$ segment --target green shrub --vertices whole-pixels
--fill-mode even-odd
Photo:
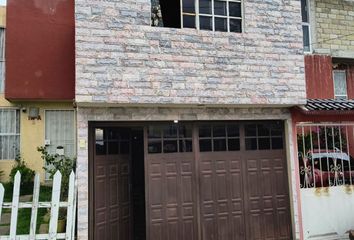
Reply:
[[[33,188],[33,184],[35,173],[33,170],[28,167],[23,159],[20,154],[17,154],[15,159],[16,163],[15,164],[12,168],[9,176],[11,185],[15,184],[14,183],[14,179],[17,172],[18,170],[21,174],[21,176],[20,191],[21,195],[30,194],[32,193]]]
[[[54,176],[57,170],[61,171],[62,176],[62,180],[61,195],[62,199],[66,198],[67,196],[69,185],[70,176],[71,172],[75,170],[76,163],[76,159],[65,156],[61,156],[57,154],[49,154],[46,149],[45,147],[38,147],[37,150],[38,151],[42,154],[41,158],[46,161],[45,162],[45,166],[43,167],[50,175],[51,180]]]

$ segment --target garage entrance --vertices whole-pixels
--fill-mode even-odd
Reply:
[[[166,123],[146,124],[134,132],[132,128],[113,128],[118,132],[114,146],[118,146],[118,150],[110,150],[109,128],[101,128],[102,134],[96,129],[96,138],[94,164],[94,178],[97,183],[93,190],[94,194],[93,229],[95,239],[110,239],[163,240],[168,239],[185,240],[282,239],[291,239],[291,225],[286,156],[284,148],[284,131],[282,122],[248,122],[182,123],[174,124]],[[102,177],[102,162],[109,173],[117,178]],[[106,154],[101,157],[96,154],[103,147]],[[112,222],[112,208],[116,214],[116,220]],[[115,190],[117,194],[116,201],[111,202],[106,199],[114,199]],[[102,195],[106,197],[105,206],[101,202]],[[134,136],[140,135],[140,143]],[[114,231],[106,228],[113,225]],[[104,140],[100,140],[100,133]]]

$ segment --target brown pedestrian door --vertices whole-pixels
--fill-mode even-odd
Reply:
[[[94,191],[93,208],[94,210],[93,215],[94,239],[101,240],[131,240],[131,226],[132,222],[130,196],[129,192],[130,180],[130,134],[128,130],[116,128],[107,129],[95,128],[95,143],[93,163],[93,187]]]
[[[284,148],[283,127],[281,122],[263,122],[259,123],[236,122],[232,123],[170,124],[149,125],[146,132],[146,156],[145,160],[147,203],[147,240],[240,240],[291,239],[291,229],[290,210],[286,161]]]

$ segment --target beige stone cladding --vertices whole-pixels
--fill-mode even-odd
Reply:
[[[129,108],[121,107],[85,107],[87,108],[79,107],[77,116],[78,126],[78,153],[77,164],[78,186],[78,240],[88,239],[89,204],[88,199],[89,168],[88,165],[88,125],[89,121],[119,121],[123,122],[136,121],[158,121],[189,120],[193,121],[216,120],[284,120],[285,122],[287,147],[289,180],[292,212],[294,239],[299,239],[299,233],[298,196],[296,192],[296,168],[293,149],[293,138],[291,118],[289,111],[284,108],[228,108],[224,107],[216,108],[174,108],[160,107],[162,108],[152,107]]]
[[[312,19],[311,23],[313,27],[312,33],[313,41],[313,46],[314,52],[329,54],[335,57],[349,57],[353,58],[354,54],[354,1],[348,0],[312,0],[310,4]]]
[[[175,29],[150,26],[150,0],[124,0],[114,1],[78,0],[75,2],[76,20],[76,101],[80,103],[173,104],[219,104],[242,105],[247,104],[268,105],[293,105],[305,103],[305,86],[300,5],[299,0],[275,0],[269,1],[243,0],[243,33],[230,33],[188,29]]]

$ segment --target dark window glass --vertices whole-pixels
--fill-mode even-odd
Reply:
[[[304,26],[303,24],[302,28],[303,30],[303,43],[304,51],[309,52],[310,50],[310,39],[309,26]]]
[[[242,20],[240,19],[230,19],[230,32],[240,32],[238,33],[242,32]]]
[[[190,126],[180,126],[179,129],[179,138],[191,138],[192,136],[192,127]]]
[[[172,125],[164,127],[163,132],[163,137],[166,138],[177,138],[177,125]]]
[[[240,140],[238,139],[228,139],[228,150],[231,151],[239,151],[240,149]]]
[[[225,16],[227,15],[227,11],[226,2],[224,1],[214,1],[214,15],[220,15]]]
[[[246,140],[245,138],[246,150],[257,150],[257,138],[247,138]]]
[[[121,142],[120,143],[120,154],[129,154],[130,152],[130,146],[129,141],[123,141]]]
[[[212,17],[208,17],[200,16],[200,29],[203,30],[212,30]]]
[[[163,144],[164,145],[163,148],[164,153],[169,153],[178,152],[177,141],[178,140],[165,140]]]
[[[308,22],[308,11],[307,0],[301,0],[301,8],[302,18],[302,22]]]
[[[106,143],[103,141],[96,141],[96,155],[105,155],[106,153]]]
[[[227,22],[226,18],[217,18],[216,16],[215,21],[215,31],[221,31],[226,32],[227,30]]]
[[[199,137],[211,137],[211,126],[200,126],[199,129]]]
[[[212,7],[211,0],[199,0],[199,13],[204,14],[211,14],[212,12]]]
[[[257,136],[257,126],[254,124],[250,125],[245,125],[245,136]]]
[[[108,137],[109,140],[118,140],[119,136],[118,138],[118,131],[115,129],[109,129],[107,130],[106,130]]]
[[[228,137],[238,137],[239,135],[239,126],[237,125],[228,125],[227,127],[227,131]]]
[[[271,133],[272,136],[282,136],[283,134],[283,130],[281,126],[274,126],[276,127],[272,128]]]
[[[195,13],[195,1],[193,0],[183,0],[183,12],[188,13]]]
[[[214,139],[213,141],[214,147],[214,151],[226,151],[226,139]]]
[[[271,149],[270,144],[270,138],[258,138],[258,146],[259,150],[262,150]]]
[[[118,145],[118,141],[114,141],[112,142],[108,142],[108,154],[118,154],[119,150]]]
[[[148,143],[148,152],[151,153],[161,153],[162,148],[161,144],[162,145],[161,141],[151,141],[151,139]]]
[[[226,132],[225,125],[221,125],[223,126],[214,126],[213,129],[213,137],[226,137]]]
[[[130,131],[128,130],[121,130],[120,133],[120,139],[123,140],[130,140]]]
[[[241,17],[241,3],[237,2],[229,2],[229,16],[237,17]]]
[[[281,137],[275,138],[273,136],[272,141],[272,149],[283,149],[283,139]]]
[[[258,136],[270,136],[270,132],[269,125],[265,124],[259,124],[258,127]]]
[[[195,17],[193,16],[184,15],[183,18],[183,26],[186,28],[195,28]]]
[[[209,139],[202,139],[199,141],[200,147],[200,151],[203,152],[212,151],[211,142],[211,140]]]
[[[148,133],[148,138],[161,138],[161,134],[162,130],[161,127],[155,126],[149,126]]]
[[[192,144],[192,140],[180,140],[179,143],[179,152],[192,152],[193,150]]]

